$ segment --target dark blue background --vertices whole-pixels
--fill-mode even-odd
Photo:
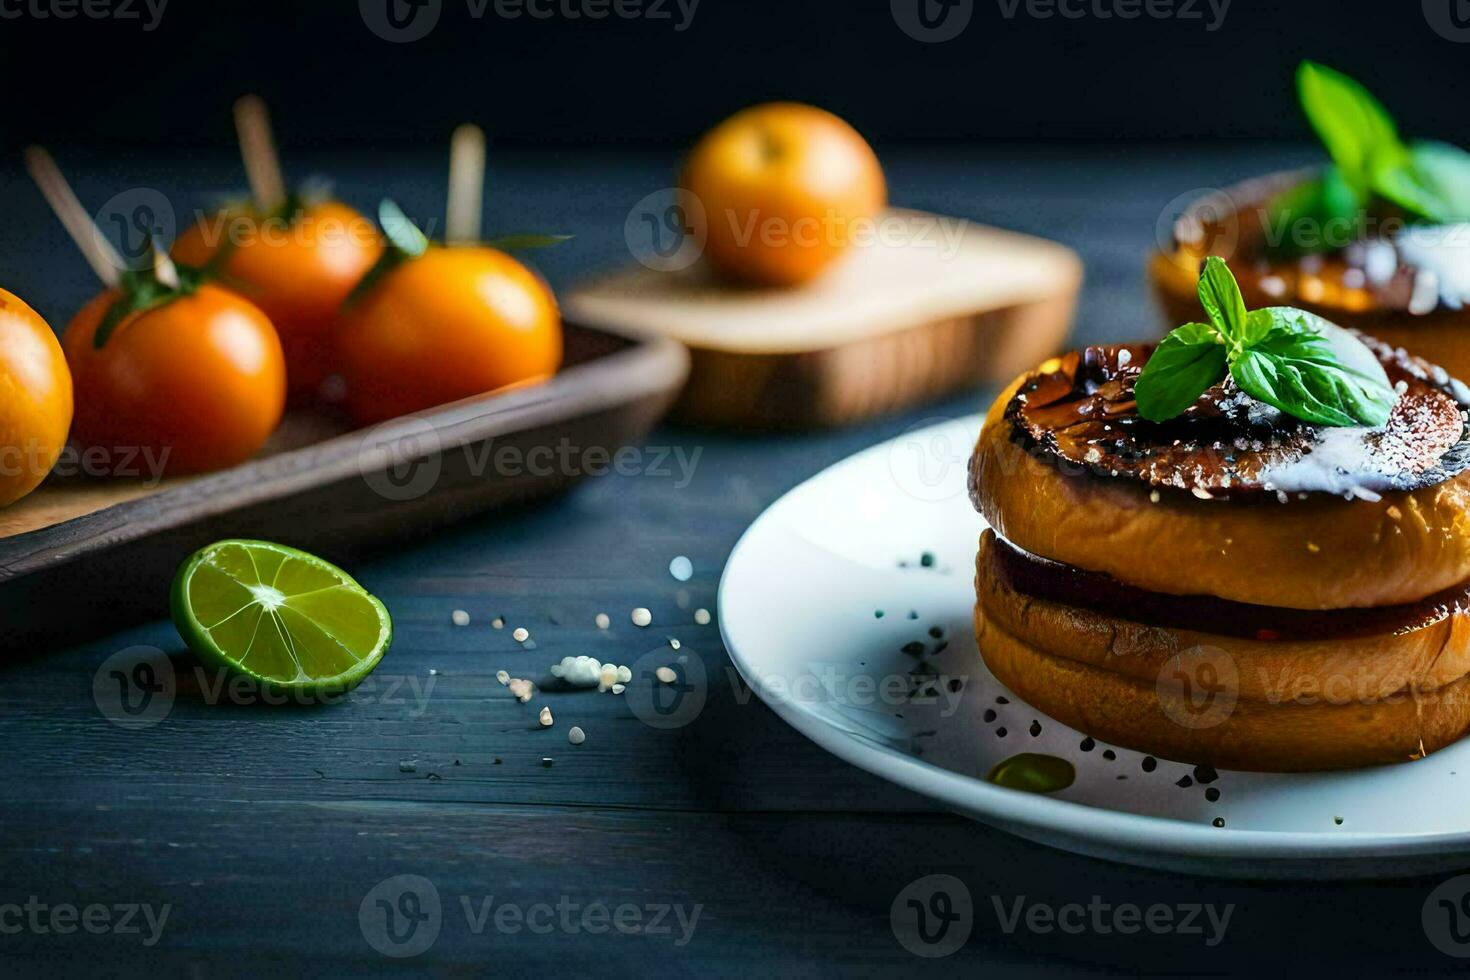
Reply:
[[[243,91],[260,91],[277,107],[277,126],[289,141],[371,145],[439,139],[459,121],[477,120],[499,141],[537,143],[686,142],[714,120],[751,102],[785,97],[827,106],[876,139],[1298,137],[1307,135],[1291,90],[1291,68],[1304,56],[1331,63],[1372,83],[1411,132],[1470,141],[1465,64],[1470,47],[1435,34],[1417,0],[1232,0],[1221,26],[1211,33],[1208,0],[1148,0],[1201,18],[1033,17],[1009,0],[972,0],[970,25],[952,42],[920,43],[899,29],[888,0],[700,0],[686,31],[673,19],[504,18],[470,0],[416,0],[441,5],[440,21],[424,39],[409,43],[386,43],[367,28],[357,0],[169,0],[156,30],[144,31],[146,20],[0,18],[0,91],[5,97],[0,146],[82,139],[108,145],[226,145],[233,139],[227,105]],[[1063,0],[1069,10],[1110,9],[1117,0]],[[54,0],[2,0],[1,11]],[[1428,0],[1446,9],[1464,0]],[[363,0],[378,7],[408,0]]]

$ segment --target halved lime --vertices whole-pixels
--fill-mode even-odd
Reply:
[[[268,687],[313,695],[331,695],[353,689],[375,668],[392,641],[392,623],[385,606],[342,570],[311,554],[279,544],[250,540],[224,540],[201,549],[182,564],[172,586],[172,616],[181,637],[203,662],[252,677]]]

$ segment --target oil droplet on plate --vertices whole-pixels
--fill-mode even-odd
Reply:
[[[1059,757],[1037,753],[1022,753],[1004,760],[991,769],[987,777],[988,781],[1005,787],[1033,793],[1049,793],[1061,790],[1071,785],[1075,780],[1076,772],[1071,763]]]

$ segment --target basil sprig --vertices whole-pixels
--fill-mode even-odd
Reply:
[[[1248,312],[1234,276],[1221,258],[1208,256],[1201,271],[1197,291],[1210,323],[1188,323],[1172,331],[1160,344],[1135,382],[1135,396],[1139,415],[1152,422],[1162,422],[1186,412],[1204,392],[1229,376],[1248,395],[1298,419],[1326,426],[1384,426],[1398,398],[1377,358],[1362,343],[1310,313],[1290,307],[1269,307]]]
[[[1356,80],[1320,64],[1304,60],[1296,71],[1300,105],[1333,161],[1321,178],[1300,185],[1272,202],[1272,226],[1283,227],[1288,221],[1308,219],[1325,228],[1331,222],[1348,226],[1376,199],[1398,206],[1411,217],[1435,223],[1470,222],[1470,153],[1445,143],[1424,141],[1404,143],[1395,123],[1383,105]],[[1282,247],[1290,250],[1291,242],[1282,242]]]

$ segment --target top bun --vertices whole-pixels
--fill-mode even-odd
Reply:
[[[1229,379],[1206,392],[1185,414],[1162,424],[1144,420],[1136,411],[1132,387],[1155,345],[1092,347],[1047,362],[1014,383],[993,405],[971,462],[971,492],[975,505],[1000,535],[1028,552],[1160,593],[1208,595],[1248,603],[1303,609],[1370,607],[1414,602],[1470,579],[1470,391],[1439,369],[1361,335],[1400,395],[1384,428],[1329,428],[1292,419],[1242,394]]]

